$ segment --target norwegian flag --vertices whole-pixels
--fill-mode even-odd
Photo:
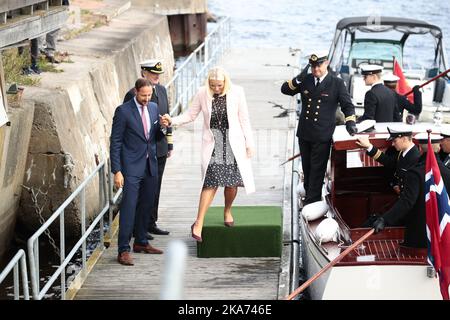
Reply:
[[[449,300],[450,268],[450,210],[449,197],[442,179],[435,155],[432,151],[430,136],[428,139],[428,151],[426,161],[425,188],[426,216],[426,229],[428,241],[428,262],[433,265],[439,276],[440,288],[442,296],[444,300]]]

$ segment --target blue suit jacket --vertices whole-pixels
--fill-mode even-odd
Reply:
[[[157,168],[156,145],[156,133],[160,131],[158,107],[155,103],[151,102],[147,106],[150,117],[151,128],[148,141],[145,137],[143,126],[140,114],[136,106],[134,98],[116,108],[113,120],[112,129],[110,140],[110,148],[111,170],[114,174],[121,171],[124,176],[133,176],[140,177],[144,175],[145,171],[145,166],[148,160],[150,171],[152,176],[157,176],[158,172]]]

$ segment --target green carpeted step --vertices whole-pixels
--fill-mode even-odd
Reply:
[[[202,232],[202,236],[203,242],[197,244],[197,256],[202,258],[213,257],[278,257],[281,255],[282,243],[282,208],[277,206],[239,206],[231,208],[235,223],[233,227],[228,227],[224,226],[223,207],[211,207],[206,215]]]

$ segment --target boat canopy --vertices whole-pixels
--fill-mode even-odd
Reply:
[[[424,21],[420,20],[393,17],[377,16],[361,16],[359,17],[351,17],[342,19],[337,23],[336,30],[342,30],[346,29],[351,33],[357,31],[370,33],[371,32],[384,32],[394,30],[406,34],[423,34],[430,33],[437,38],[442,38],[442,31],[438,26],[430,24]]]
[[[340,70],[343,60],[344,49],[348,39],[351,45],[356,41],[356,32],[365,33],[383,33],[387,34],[393,32],[399,32],[401,36],[396,41],[403,47],[410,35],[421,35],[430,34],[434,39],[435,43],[433,65],[442,70],[446,70],[446,62],[445,51],[443,48],[443,39],[442,30],[437,26],[421,20],[394,17],[380,16],[362,16],[358,17],[349,17],[341,19],[337,24],[332,44],[330,48],[329,55],[330,66],[332,70],[336,71]]]

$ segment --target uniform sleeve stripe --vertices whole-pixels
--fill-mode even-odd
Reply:
[[[382,153],[379,149],[374,156],[373,159],[376,160],[381,156]]]
[[[348,121],[356,121],[356,116],[354,115],[350,116],[349,116],[345,118],[346,123]]]
[[[291,90],[295,90],[296,88],[297,87],[293,85],[292,80],[288,80],[287,82],[289,87]]]

